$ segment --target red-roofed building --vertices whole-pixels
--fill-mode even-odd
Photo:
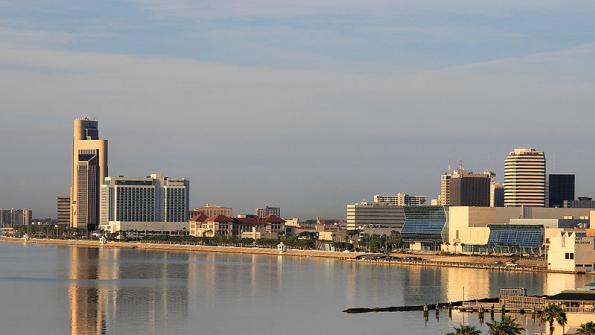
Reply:
[[[194,217],[189,221],[190,235],[200,237],[216,237],[216,236],[229,238],[233,237],[233,219],[224,215],[219,215],[208,217],[202,213]]]
[[[272,215],[263,218],[259,218],[254,216],[239,218],[231,218],[223,215],[219,215],[211,217],[207,217],[202,213],[197,216],[193,216],[189,223],[190,233],[191,236],[205,237],[213,237],[218,236],[230,238],[247,238],[258,239],[262,238],[273,239],[278,239],[285,234],[284,220],[278,216]]]

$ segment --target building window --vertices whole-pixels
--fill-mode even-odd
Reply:
[[[565,253],[565,259],[569,260],[573,260],[574,258],[574,253]]]

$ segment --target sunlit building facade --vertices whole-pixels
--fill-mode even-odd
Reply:
[[[519,207],[523,206],[532,207],[546,207],[546,159],[544,153],[531,148],[523,148],[521,149],[514,149],[507,157],[504,164],[504,205],[507,207]]]
[[[72,174],[70,197],[70,226],[79,229],[83,229],[94,230],[99,223],[100,191],[101,184],[108,173],[108,144],[106,140],[99,139],[98,122],[93,120],[83,119],[76,119],[74,123],[73,145],[72,152]]]

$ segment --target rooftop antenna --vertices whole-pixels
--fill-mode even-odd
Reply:
[[[458,160],[458,169],[459,171],[463,171],[463,162],[462,160]]]
[[[451,162],[452,161],[448,160],[448,174],[451,174],[452,172],[451,166]]]

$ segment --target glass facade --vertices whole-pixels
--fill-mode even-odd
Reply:
[[[463,252],[486,254],[507,254],[530,255],[543,255],[544,227],[540,225],[529,225],[503,224],[501,225],[488,225],[490,232],[487,245],[463,245]]]
[[[539,247],[543,244],[544,230],[543,226],[537,225],[488,225],[490,232],[488,241],[488,245],[511,246],[525,247],[532,248]]]
[[[443,206],[417,206],[413,207],[404,207],[405,213],[405,222],[401,234],[404,241],[409,242],[430,242],[441,243],[448,240],[448,208]]]
[[[549,174],[549,207],[553,208],[556,207],[564,207],[564,201],[571,201],[575,199],[575,175],[571,174]]]

